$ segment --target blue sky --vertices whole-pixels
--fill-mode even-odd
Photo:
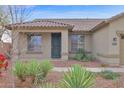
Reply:
[[[124,6],[119,6],[115,5],[115,6],[113,5],[107,6],[103,5],[105,6],[100,5],[102,6],[98,5],[95,6],[91,5],[87,5],[77,6],[79,5],[75,6],[76,5],[72,6],[74,5],[62,6],[63,5],[59,6],[61,5],[54,6],[56,5],[50,5],[46,6],[40,5],[42,6],[33,6],[33,15],[31,15],[30,19],[33,20],[31,19],[42,18],[108,18],[122,12],[124,12]]]

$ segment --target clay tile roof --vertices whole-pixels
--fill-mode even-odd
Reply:
[[[69,24],[58,22],[56,22],[48,20],[42,20],[38,21],[33,21],[29,22],[19,23],[8,25],[11,27],[72,27],[74,26]]]
[[[59,22],[72,25],[74,26],[72,30],[73,31],[89,31],[97,25],[103,21],[105,20],[103,19],[35,19],[38,20],[47,20],[57,22]]]
[[[37,19],[35,20],[30,22],[18,23],[10,25],[8,26],[13,27],[69,27],[73,30],[71,31],[89,31],[97,25],[101,23],[101,22],[105,20],[103,19]]]

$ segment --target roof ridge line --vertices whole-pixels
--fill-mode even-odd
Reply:
[[[64,25],[75,26],[73,25],[61,22],[59,22],[48,19],[49,20],[41,20],[39,21],[44,21],[49,22],[56,23]]]

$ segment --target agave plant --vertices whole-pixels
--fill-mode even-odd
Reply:
[[[88,71],[84,68],[79,65],[74,65],[70,70],[69,68],[69,72],[64,73],[64,78],[61,82],[61,84],[60,82],[61,87],[72,88],[85,88],[92,87],[94,83],[95,79],[95,77],[94,73],[93,73],[89,71]]]

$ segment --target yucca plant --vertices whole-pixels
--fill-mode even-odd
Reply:
[[[27,68],[25,64],[19,61],[16,61],[16,62],[13,69],[14,74],[22,81],[25,81],[26,73]]]
[[[70,70],[69,68],[69,72],[64,73],[64,78],[61,82],[60,85],[61,87],[72,88],[85,88],[92,87],[94,83],[95,79],[95,77],[94,73],[93,73],[89,71],[88,71],[84,68],[79,65],[74,65],[73,68],[72,66]]]
[[[48,73],[53,67],[52,63],[48,60],[43,60],[40,64],[40,68],[42,69],[43,77],[47,77],[46,76]]]

